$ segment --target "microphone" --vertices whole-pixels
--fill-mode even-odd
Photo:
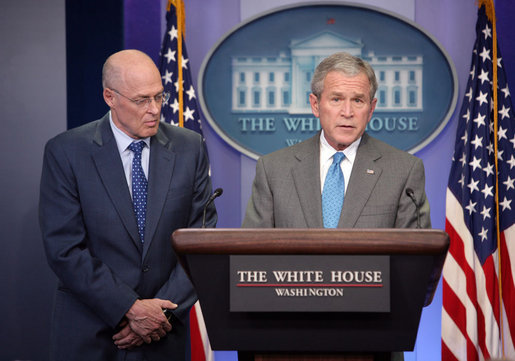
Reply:
[[[206,228],[206,212],[208,207],[215,199],[223,194],[223,189],[221,188],[217,188],[213,193],[206,203],[203,210],[202,227],[202,228]]]
[[[421,228],[420,219],[420,208],[415,198],[415,196],[414,192],[411,188],[407,188],[405,192],[406,192],[406,194],[413,202],[416,208],[417,222],[417,228],[419,229]]]

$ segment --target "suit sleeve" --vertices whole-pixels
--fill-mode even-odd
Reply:
[[[156,295],[157,298],[168,299],[180,306],[173,311],[173,315],[182,322],[187,321],[190,309],[197,299],[195,291],[189,279],[181,265],[177,263],[168,280],[160,289]],[[193,194],[191,201],[191,209],[188,222],[188,228],[201,228],[202,224],[204,208],[212,193],[212,189],[211,180],[209,174],[209,164],[204,143],[200,137],[200,145],[197,160],[195,163],[195,172]],[[206,209],[206,228],[215,228],[217,221],[217,214],[214,202]]]
[[[39,220],[48,263],[58,277],[61,282],[60,288],[65,292],[71,292],[92,309],[101,318],[112,327],[116,326],[130,307],[138,297],[134,290],[117,277],[101,260],[93,256],[88,247],[88,234],[83,219],[83,212],[79,195],[77,181],[66,151],[56,139],[50,141],[45,148],[41,181],[40,186]]]
[[[244,228],[271,228],[275,227],[274,216],[274,199],[267,175],[265,165],[263,158],[260,158],[256,165],[256,174],[253,182],[251,198],[249,199],[244,220],[242,226]]]
[[[399,206],[396,218],[395,228],[417,228],[417,214],[416,207],[412,200],[406,194],[406,189],[411,188],[414,192],[415,198],[419,206],[420,214],[420,224],[421,228],[431,228],[431,224],[429,203],[426,196],[425,189],[425,175],[423,163],[419,158],[415,158],[415,159],[410,170],[404,187],[400,197]]]

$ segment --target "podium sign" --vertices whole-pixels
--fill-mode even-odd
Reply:
[[[231,255],[230,260],[230,312],[390,312],[390,297],[389,256],[373,255],[351,255]]]

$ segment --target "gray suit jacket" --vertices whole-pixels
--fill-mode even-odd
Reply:
[[[405,193],[407,188],[412,188],[420,208],[421,228],[430,228],[429,205],[424,191],[425,179],[422,160],[369,136],[365,133],[361,139],[347,189],[338,228],[415,228],[417,224],[416,208],[413,202]],[[262,157],[257,162],[255,178],[243,225],[247,228],[323,228],[321,197],[319,154],[319,142],[320,132],[313,137],[301,143],[272,153]]]
[[[201,137],[194,132],[165,124],[160,125],[158,133],[151,138],[149,166],[147,212],[144,245],[140,240],[130,194],[116,142],[106,114],[103,118],[59,135],[48,142],[45,150],[40,193],[40,223],[48,262],[59,279],[52,323],[51,346],[51,360],[128,360],[133,358],[154,360],[185,359],[187,354],[189,309],[196,300],[195,293],[171,246],[170,237],[176,228],[201,227],[203,208],[211,194],[211,183],[208,174],[208,164]],[[115,329],[137,298],[158,298],[171,300],[180,306],[174,311],[173,330],[161,341],[142,346],[128,352],[118,350],[112,339]],[[210,206],[207,213],[208,227],[214,227],[217,219],[215,208]]]

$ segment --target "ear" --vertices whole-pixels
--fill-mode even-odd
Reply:
[[[372,115],[375,110],[377,102],[377,98],[374,98],[371,103],[371,107],[369,116],[369,120],[371,119]]]
[[[373,113],[375,110],[377,102],[377,98],[375,98],[371,101],[371,105],[368,117],[367,125],[369,123],[372,117]]]
[[[318,119],[319,115],[319,104],[318,99],[312,92],[309,96],[309,100],[311,107],[312,112]]]
[[[112,108],[114,105],[114,96],[113,92],[109,89],[108,88],[104,88],[103,92],[103,96],[104,100],[109,107]]]

